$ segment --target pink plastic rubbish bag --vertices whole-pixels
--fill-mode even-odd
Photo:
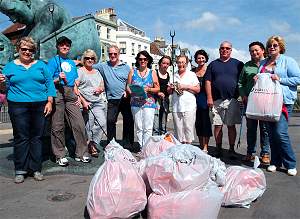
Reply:
[[[166,136],[162,135],[164,136],[151,136],[146,143],[142,150],[143,155],[146,159],[146,157],[159,155],[161,152],[165,151],[169,148],[175,146],[175,143],[168,141],[163,138]]]
[[[211,166],[210,163],[210,156],[201,151],[200,149],[190,145],[178,145],[171,148],[157,156],[153,157],[147,157],[146,162],[145,172],[153,192],[160,195],[165,195],[170,193],[179,192],[186,190],[189,190],[203,186],[207,183],[210,177]],[[198,156],[197,153],[202,153],[204,156]]]
[[[282,110],[283,98],[282,89],[280,83],[271,79],[271,74],[267,73],[263,73],[258,75],[257,73],[258,79],[251,91],[248,98],[246,113],[247,118],[259,120],[268,121],[274,122],[279,121]]]
[[[151,219],[202,219],[212,219],[217,218],[220,209],[223,196],[219,189],[215,186],[203,191],[198,190],[194,190],[184,191],[176,193],[172,193],[167,195],[157,195],[154,193],[151,194],[148,199],[148,218]]]
[[[145,183],[139,174],[137,169],[128,157],[125,149],[119,149],[110,147],[105,155],[105,161],[95,174],[90,184],[87,200],[87,209],[91,218],[93,219],[106,218],[128,218],[143,210],[145,208],[147,201]]]
[[[227,167],[225,183],[221,190],[224,194],[224,198],[222,204],[224,206],[233,206],[249,208],[252,201],[256,200],[258,197],[262,196],[266,188],[266,181],[265,176],[262,170],[258,169],[251,169],[238,166],[232,166],[228,168]]]

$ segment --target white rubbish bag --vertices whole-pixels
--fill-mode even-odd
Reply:
[[[100,167],[94,176],[90,184],[86,205],[91,219],[125,218],[129,218],[136,214],[144,209],[147,203],[146,190],[145,184],[141,176],[139,175],[138,170],[134,164],[136,163],[135,159],[125,149],[121,149],[116,142],[111,142],[110,146],[106,148],[105,157],[105,162]]]
[[[175,193],[171,193],[167,195],[158,195],[154,193],[151,194],[148,199],[148,218],[151,219],[212,219],[217,218],[221,205],[223,195],[217,186],[212,186],[207,189],[203,190],[192,190],[179,192]]]
[[[246,113],[246,117],[252,119],[266,121],[275,122],[279,121],[282,110],[283,100],[283,95],[281,86],[278,81],[272,81],[270,73],[257,73],[258,79],[251,91],[248,98]]]

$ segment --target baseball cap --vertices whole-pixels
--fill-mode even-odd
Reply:
[[[62,36],[58,38],[57,41],[57,45],[62,44],[60,43],[66,42],[71,45],[72,43],[72,42],[69,38],[65,36]]]

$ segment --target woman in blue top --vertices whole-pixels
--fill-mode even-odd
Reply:
[[[134,119],[135,129],[136,127],[137,138],[141,148],[143,147],[145,143],[149,138],[152,134],[154,115],[156,106],[154,96],[155,93],[156,95],[159,91],[159,84],[156,72],[150,69],[153,59],[148,52],[144,50],[138,53],[136,57],[136,69],[132,69],[128,77],[127,87],[127,91],[131,94],[131,109]],[[141,87],[144,92],[136,93],[133,89],[131,85],[137,85]]]
[[[0,75],[0,82],[6,82],[6,87],[9,113],[13,128],[14,142],[15,183],[22,183],[26,174],[31,174],[32,172],[35,180],[39,181],[43,180],[43,175],[41,174],[42,162],[42,143],[41,138],[43,133],[45,121],[45,117],[51,113],[52,109],[53,98],[56,94],[52,78],[45,63],[38,60],[34,60],[33,55],[36,50],[36,45],[32,38],[28,37],[25,37],[20,39],[16,47],[19,54],[19,58],[11,62],[7,63],[3,70],[4,75]]]
[[[268,57],[262,61],[259,70],[260,73],[269,72],[273,72],[271,79],[279,81],[283,92],[283,102],[282,113],[279,122],[269,122],[269,133],[271,152],[271,165],[266,169],[271,172],[274,172],[283,165],[287,170],[288,175],[294,176],[297,174],[296,165],[296,158],[292,148],[288,133],[288,119],[291,115],[294,103],[297,97],[297,87],[300,83],[300,70],[296,61],[290,57],[283,55],[285,52],[285,43],[282,37],[276,36],[271,36],[266,43],[267,53]]]

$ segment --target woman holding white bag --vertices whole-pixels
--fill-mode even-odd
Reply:
[[[297,97],[297,87],[300,83],[300,70],[298,64],[293,58],[283,55],[285,52],[285,43],[282,37],[278,36],[271,36],[266,43],[267,53],[267,58],[261,62],[259,69],[259,73],[270,72],[272,73],[271,78],[279,81],[282,89],[283,97],[282,113],[278,122],[269,122],[269,134],[271,150],[271,165],[266,169],[271,172],[274,172],[283,165],[287,170],[287,174],[294,177],[297,173],[296,166],[296,158],[292,148],[288,132],[288,119],[292,112],[293,105]]]

